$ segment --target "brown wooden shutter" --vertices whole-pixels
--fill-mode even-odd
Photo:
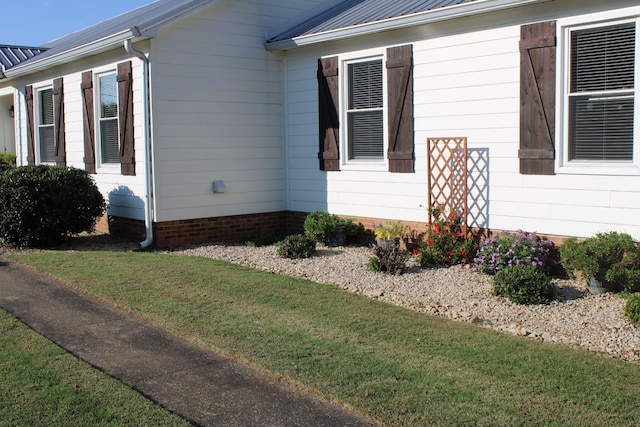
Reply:
[[[413,72],[412,45],[387,48],[387,77],[388,99],[389,133],[389,142],[388,155],[390,172],[405,173],[411,173],[415,172],[414,161],[414,129],[413,106]]]
[[[556,61],[556,21],[550,21],[521,26],[520,55],[521,59],[520,64],[521,91],[520,96],[520,148],[518,153],[520,161],[520,174],[549,175],[554,175],[555,143],[555,107]]]
[[[134,137],[133,114],[132,62],[128,61],[117,65],[118,97],[118,108],[120,128],[119,140],[120,144],[120,155],[121,171],[122,175],[135,175]]]
[[[339,152],[339,130],[338,97],[338,57],[318,59],[318,70],[317,74],[318,84],[319,110],[319,169],[325,171],[340,171]]]
[[[27,118],[27,162],[30,166],[35,164],[35,138],[34,131],[35,133],[34,112],[33,86],[29,85],[30,86],[26,86],[25,93],[26,108]]]
[[[52,90],[54,109],[54,130],[55,160],[57,165],[66,166],[66,148],[65,137],[64,114],[64,101],[63,78],[58,78],[53,81],[53,92]]]
[[[84,156],[85,170],[89,173],[96,174],[96,163],[95,148],[94,105],[93,78],[92,71],[82,73],[81,87],[83,100],[83,117],[84,139]]]

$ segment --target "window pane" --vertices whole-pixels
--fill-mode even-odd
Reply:
[[[40,126],[38,130],[39,143],[40,153],[40,162],[55,162],[55,155],[54,132],[54,125],[48,125],[46,126]]]
[[[575,96],[570,98],[570,160],[633,160],[633,153],[634,100],[633,96]]]
[[[383,114],[381,110],[374,111],[352,112],[348,114],[349,131],[349,159],[379,159],[383,157],[384,144],[383,133]]]
[[[40,125],[50,125],[54,123],[53,100],[52,89],[47,89],[39,92],[40,118]]]
[[[635,23],[629,23],[620,25],[573,31],[571,41],[571,92],[619,90],[624,89],[634,88],[635,43]]]
[[[117,119],[106,119],[100,121],[101,158],[102,163],[119,163],[120,161],[119,153],[118,130],[118,123]]]
[[[381,108],[383,105],[382,64],[381,60],[371,61],[349,64],[348,68],[349,88],[349,109],[376,108]]]
[[[108,118],[117,117],[118,113],[117,100],[117,83],[115,74],[110,74],[99,77],[100,93],[100,118]]]

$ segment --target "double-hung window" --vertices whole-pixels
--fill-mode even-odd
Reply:
[[[107,73],[98,76],[98,107],[99,105],[98,118],[99,123],[98,130],[98,135],[100,159],[100,164],[114,164],[120,162],[119,124],[118,103],[118,89],[116,73]]]
[[[39,162],[44,163],[52,163],[56,161],[56,153],[54,131],[54,114],[53,91],[51,87],[37,90],[37,114],[36,118],[37,122],[37,142]]]
[[[637,88],[640,77],[638,66],[638,19],[611,20],[596,24],[565,26],[564,39],[565,82],[564,87],[564,134],[565,148],[563,152],[564,164],[570,167],[586,165],[593,167],[619,166],[638,164],[638,103]]]
[[[384,157],[384,117],[383,74],[383,62],[380,58],[371,60],[350,62],[346,63],[347,75],[347,105],[346,111],[348,160],[363,161],[382,161]]]

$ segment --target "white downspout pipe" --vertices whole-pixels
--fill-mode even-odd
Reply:
[[[146,237],[144,241],[140,242],[141,249],[147,249],[153,244],[153,182],[152,175],[153,171],[152,166],[153,155],[152,144],[152,120],[150,96],[150,62],[147,56],[142,52],[133,48],[131,39],[124,40],[124,48],[127,53],[141,59],[143,66],[143,120],[145,124],[144,142],[145,162],[145,221]]]

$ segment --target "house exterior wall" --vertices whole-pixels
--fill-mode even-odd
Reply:
[[[120,172],[120,165],[111,165],[104,167],[97,165],[97,173],[91,175],[108,203],[108,215],[119,216],[139,220],[144,219],[144,130],[142,115],[142,65],[139,59],[130,56],[121,47],[96,56],[69,64],[48,69],[39,73],[7,82],[14,90],[19,103],[15,107],[16,111],[15,116],[18,132],[16,140],[17,165],[27,165],[27,119],[25,97],[25,86],[32,85],[35,89],[51,85],[54,79],[62,77],[64,90],[64,118],[66,149],[66,162],[67,166],[85,169],[84,156],[83,107],[81,84],[81,73],[91,70],[94,74],[105,71],[115,70],[118,63],[131,60],[132,62],[134,108],[135,166],[137,172],[135,176],[123,176]],[[96,113],[99,106],[94,106]],[[137,48],[144,48],[144,44]]]
[[[266,33],[271,28],[286,27],[296,17],[329,2],[279,0],[221,2],[161,29],[151,43],[154,131],[155,220],[160,222],[283,211],[285,207],[285,166],[283,136],[282,81],[281,54],[267,52],[263,46]],[[213,181],[224,181],[226,192],[213,194],[212,186]]]
[[[640,173],[638,159],[632,167],[618,176],[608,171],[564,170],[558,157],[555,176],[523,175],[519,173],[520,55],[519,51],[520,25],[554,19],[562,20],[593,13],[598,14],[584,17],[587,22],[605,9],[614,10],[634,4],[627,1],[605,3],[587,0],[556,2],[398,31],[295,49],[286,53],[285,107],[287,111],[288,210],[309,211],[324,209],[343,216],[382,218],[407,221],[426,222],[427,176],[427,137],[467,137],[470,157],[470,225],[497,230],[524,230],[559,236],[588,236],[598,232],[612,230],[628,232],[640,240]],[[347,58],[401,44],[413,44],[414,79],[415,173],[395,174],[382,170],[349,170],[348,166],[337,172],[318,171],[318,120],[316,66],[317,58],[332,56]],[[615,14],[638,18],[640,11],[636,8]],[[556,145],[562,140],[562,125],[558,119]],[[558,57],[561,62],[563,53],[558,45]],[[640,144],[637,131],[635,145]]]

